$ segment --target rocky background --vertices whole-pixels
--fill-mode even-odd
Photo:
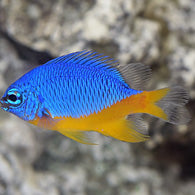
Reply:
[[[1,96],[10,83],[14,81],[25,72],[57,56],[79,50],[88,49],[107,54],[119,60],[122,65],[131,62],[141,62],[151,66],[153,70],[153,78],[150,84],[151,89],[163,87],[179,83],[189,90],[191,98],[188,105],[193,120],[187,125],[175,126],[156,120],[150,121],[150,129],[151,139],[145,143],[129,144],[95,134],[97,141],[100,145],[94,146],[82,145],[66,138],[56,132],[42,130],[30,125],[10,114],[0,111],[0,195],[7,195],[116,195],[173,195],[195,195],[195,122],[194,117],[195,111],[195,0],[55,0],[0,0],[0,90]]]

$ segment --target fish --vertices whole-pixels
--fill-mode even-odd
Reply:
[[[190,118],[188,111],[184,105],[188,102],[189,96],[187,91],[184,87],[178,86],[173,86],[155,90],[146,90],[146,85],[151,77],[151,68],[147,65],[140,63],[132,63],[125,65],[121,65],[115,60],[107,56],[91,51],[79,51],[55,58],[29,71],[9,86],[0,100],[1,108],[5,111],[9,112],[28,122],[41,128],[58,131],[65,136],[78,142],[91,145],[96,144],[92,140],[90,136],[91,131],[126,142],[141,142],[149,139],[148,129],[144,123],[143,114],[151,115],[173,124],[184,124],[188,122]]]

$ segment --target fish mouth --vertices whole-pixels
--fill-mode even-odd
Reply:
[[[0,107],[4,106],[3,105],[3,99],[1,97],[0,102]]]
[[[3,110],[7,110],[8,108],[7,102],[6,104],[5,102],[5,98],[2,97],[0,100],[0,106]]]

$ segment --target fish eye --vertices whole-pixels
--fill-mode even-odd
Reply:
[[[17,106],[21,104],[22,102],[22,97],[20,93],[15,89],[12,89],[8,91],[7,94],[7,98],[6,96],[7,101],[10,105],[11,106]]]
[[[15,102],[17,100],[17,96],[14,94],[10,95],[8,95],[8,99],[13,102]]]

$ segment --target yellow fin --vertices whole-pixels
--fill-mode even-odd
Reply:
[[[145,105],[147,105],[145,109],[145,113],[147,113],[162,119],[170,123],[177,124],[183,124],[187,123],[190,119],[190,115],[187,110],[184,106],[188,102],[189,96],[187,91],[181,87],[176,86],[169,88],[165,88],[153,91],[144,92],[142,92],[146,94],[146,102],[149,102]]]
[[[148,107],[148,109],[146,113],[162,119],[166,121],[168,120],[168,116],[167,115],[163,110],[163,109],[158,106],[154,104],[150,104]]]
[[[147,135],[145,135],[139,132],[135,126],[130,121],[123,119],[121,119],[106,125],[105,128],[97,132],[104,134],[103,135],[109,136],[122,141],[129,142],[140,142],[145,141],[150,137]]]
[[[80,143],[90,145],[97,145],[96,143],[92,143],[92,141],[87,134],[87,132],[74,130],[72,131],[59,131],[60,133],[67,137],[69,137],[69,138],[74,140]]]
[[[150,102],[157,102],[166,96],[170,90],[170,88],[161,88],[163,89],[158,89],[153,91],[149,91],[147,92],[150,100]]]
[[[145,97],[145,107],[143,111],[143,113],[146,113],[162,119],[164,120],[168,120],[168,116],[167,115],[164,111],[164,110],[156,103],[163,99],[167,95],[170,90],[169,88],[162,88],[164,89],[160,89],[152,91],[144,91],[143,94]]]

